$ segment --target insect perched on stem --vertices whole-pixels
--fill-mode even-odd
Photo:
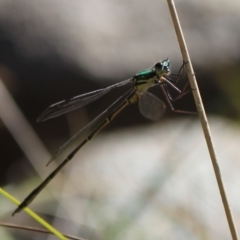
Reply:
[[[182,69],[184,65],[184,63],[180,69],[174,82],[169,76],[171,73],[171,66],[169,58],[164,60],[158,62],[151,68],[139,72],[129,79],[115,84],[108,87],[87,93],[71,98],[72,99],[62,101],[52,105],[45,110],[38,119],[38,121],[44,121],[48,119],[53,118],[86,105],[98,99],[114,89],[128,84],[131,86],[129,90],[115,101],[110,106],[83,128],[69,140],[53,155],[48,164],[56,158],[74,141],[88,129],[94,126],[105,116],[104,120],[100,124],[96,126],[93,132],[79,144],[47,178],[36,188],[31,192],[12,214],[13,215],[29,205],[40,192],[75,155],[78,151],[100,131],[114,119],[124,108],[133,103],[139,102],[139,108],[142,115],[151,120],[157,120],[161,118],[165,112],[166,106],[164,102],[148,91],[149,88],[156,86],[160,86],[167,102],[172,111],[182,113],[194,113],[188,111],[176,109],[174,108],[172,103],[188,93],[186,89],[189,83],[187,82],[182,91],[176,86]],[[173,99],[169,91],[170,88],[179,94]]]

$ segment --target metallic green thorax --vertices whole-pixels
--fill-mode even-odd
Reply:
[[[138,72],[133,78],[136,89],[139,91],[139,96],[149,88],[159,84],[164,77],[170,74],[170,60],[167,59],[156,63],[152,68]]]

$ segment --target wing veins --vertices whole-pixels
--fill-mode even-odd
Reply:
[[[56,117],[68,112],[72,111],[76,109],[84,106],[87,105],[92,102],[95,101],[109,92],[113,89],[123,86],[131,82],[131,79],[128,79],[121,82],[112,85],[108,87],[79,95],[67,100],[64,100],[57,103],[51,105],[41,114],[37,120],[38,122],[40,121],[44,121],[48,119]]]

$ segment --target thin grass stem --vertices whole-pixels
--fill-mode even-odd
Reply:
[[[57,230],[52,226],[49,224],[42,218],[34,212],[28,208],[24,208],[24,211],[30,216],[34,219],[40,224],[50,231],[52,233],[61,240],[66,240],[68,239],[64,236]],[[0,194],[1,194],[9,200],[13,202],[14,204],[19,205],[20,203],[19,201],[6,191],[0,187]]]
[[[187,48],[177,13],[174,2],[174,0],[167,0],[170,12],[180,47],[183,59],[186,64],[186,68],[191,87],[193,91],[193,94],[198,113],[206,141],[211,159],[215,174],[220,193],[225,211],[228,223],[233,240],[238,240],[238,236],[231,211],[228,201],[220,169],[218,163],[216,154],[214,148],[211,134],[209,125],[203,104],[201,98],[196,79],[193,69],[189,54]]]
[[[10,223],[0,222],[0,226],[8,228],[17,229],[25,230],[35,232],[37,232],[49,234],[53,234],[53,233],[45,229],[43,229],[35,227],[22,225],[14,224]],[[87,239],[76,237],[77,236],[66,235],[68,234],[63,234],[63,237],[64,235],[67,239],[76,240],[85,240]]]

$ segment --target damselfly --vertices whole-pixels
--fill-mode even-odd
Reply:
[[[125,94],[120,97],[98,116],[77,133],[69,140],[53,155],[48,164],[61,154],[69,145],[77,139],[88,129],[96,125],[103,117],[107,115],[104,119],[87,138],[82,141],[63,161],[41,184],[30,193],[14,212],[13,215],[25,207],[27,207],[40,192],[74,156],[78,151],[100,131],[114,119],[124,108],[133,103],[139,102],[139,109],[143,116],[152,120],[157,120],[161,118],[165,112],[166,106],[164,102],[148,91],[149,88],[156,86],[160,86],[167,102],[172,111],[182,113],[194,113],[188,111],[176,109],[173,106],[173,101],[177,100],[190,91],[186,91],[188,83],[184,86],[183,90],[180,90],[176,85],[182,69],[184,65],[184,63],[180,69],[175,81],[170,78],[171,70],[170,60],[167,59],[156,63],[152,68],[139,72],[129,79],[110,86],[106,88],[94,91],[71,98],[71,99],[62,101],[52,105],[44,111],[37,121],[44,121],[48,119],[53,118],[86,105],[98,99],[114,89],[129,84],[130,88]],[[178,94],[175,98],[172,97],[169,90],[170,88]]]

